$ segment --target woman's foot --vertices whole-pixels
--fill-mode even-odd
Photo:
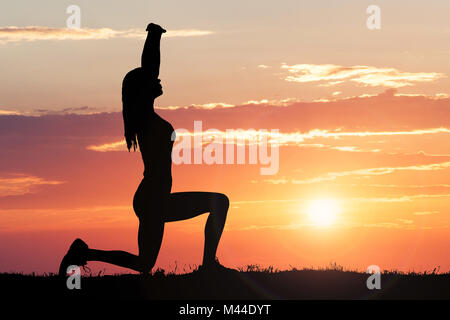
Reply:
[[[83,266],[87,264],[86,255],[87,257],[88,246],[85,242],[78,238],[71,244],[71,245],[68,251],[62,260],[59,269],[59,276],[65,277],[67,274],[67,268],[72,265]]]
[[[230,268],[228,268],[222,265],[216,257],[215,261],[210,263],[201,265],[198,269],[199,272],[209,273],[226,272],[238,272],[237,270]]]
[[[167,31],[160,26],[156,24],[152,23],[151,23],[147,26],[146,31],[154,33],[161,33],[161,34],[166,32]]]

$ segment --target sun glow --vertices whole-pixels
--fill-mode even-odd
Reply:
[[[333,199],[316,199],[311,201],[308,207],[307,212],[309,219],[314,225],[323,227],[330,226],[334,223],[340,211],[340,209],[337,201]]]

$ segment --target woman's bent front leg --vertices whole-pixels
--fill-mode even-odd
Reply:
[[[165,222],[178,221],[192,218],[204,213],[208,212],[210,213],[205,226],[205,238],[204,247],[203,266],[212,265],[215,261],[217,248],[225,225],[229,204],[229,200],[227,196],[221,193],[207,192],[180,192],[178,193],[172,193],[169,198],[168,207],[165,218]]]

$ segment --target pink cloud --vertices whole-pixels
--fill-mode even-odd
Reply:
[[[282,64],[281,68],[288,71],[288,74],[285,78],[286,81],[303,83],[310,82],[324,82],[319,85],[326,86],[330,86],[343,83],[345,81],[351,81],[366,86],[378,86],[398,88],[400,87],[411,86],[417,83],[424,82],[431,82],[446,76],[442,73],[430,72],[408,72],[400,71],[394,68],[367,66],[354,66],[346,67],[337,65],[327,64],[318,65],[314,64],[302,64],[292,65]]]

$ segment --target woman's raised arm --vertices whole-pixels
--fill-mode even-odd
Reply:
[[[145,71],[150,79],[158,79],[159,75],[160,63],[160,41],[162,33],[167,32],[163,28],[156,24],[150,23],[147,27],[146,31],[148,32],[143,51],[141,59],[141,66]]]

